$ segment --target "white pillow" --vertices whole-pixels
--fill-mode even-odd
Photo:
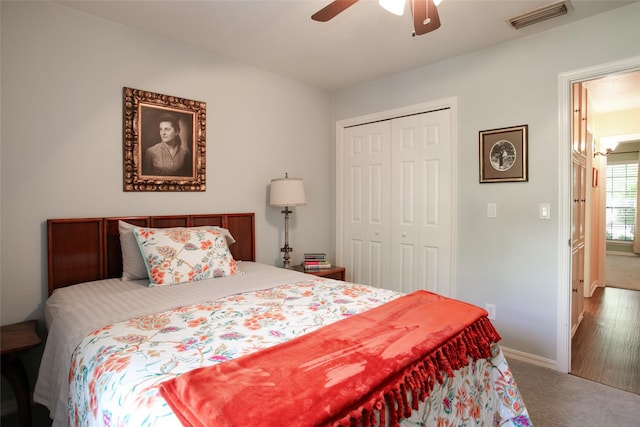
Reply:
[[[134,225],[127,223],[123,221],[119,221],[118,225],[120,237],[123,269],[122,280],[124,281],[144,279],[148,278],[148,274],[145,263],[133,233]]]
[[[233,275],[237,272],[236,264],[229,250],[226,239],[220,229],[212,227],[182,228],[156,228],[134,227],[133,233],[145,261],[149,277],[151,287],[177,284]]]
[[[119,221],[118,224],[120,237],[123,269],[122,280],[125,281],[144,279],[149,277],[146,265],[137,242],[133,233],[135,226],[124,221]],[[228,229],[214,226],[193,227],[196,228],[217,229],[224,238],[229,246],[236,242]]]

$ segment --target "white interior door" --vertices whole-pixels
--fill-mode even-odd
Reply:
[[[451,296],[452,227],[452,164],[451,109],[443,109],[426,113],[406,115],[402,117],[344,128],[342,142],[342,210],[338,212],[342,224],[341,261],[347,270],[347,280],[407,292],[424,289]]]
[[[452,217],[451,212],[451,138],[450,109],[437,111],[395,119],[391,121],[392,142],[391,157],[392,182],[391,205],[391,277],[390,288],[407,293],[423,289],[450,296],[451,240]]]
[[[389,205],[391,173],[389,160],[390,156],[390,127],[388,121],[346,128],[344,134],[344,242],[344,264],[348,267],[349,281],[383,287],[389,282],[389,270],[387,266],[390,254],[389,239],[390,209]]]

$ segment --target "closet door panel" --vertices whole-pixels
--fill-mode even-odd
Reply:
[[[425,246],[422,249],[422,255],[419,274],[421,275],[419,280],[423,289],[432,289],[437,288],[439,273],[439,248],[435,247]]]
[[[421,170],[421,179],[424,195],[422,199],[424,206],[421,210],[420,224],[421,245],[427,257],[425,275],[420,278],[421,288],[442,294],[451,297],[452,230],[454,222],[452,206],[454,202],[451,196],[453,187],[451,129],[451,110],[441,110],[421,116],[421,122],[424,166]]]
[[[424,183],[425,181],[423,198],[424,204],[421,209],[424,214],[424,227],[437,227],[439,222],[438,189],[440,184],[439,179],[439,162],[434,160],[426,160],[423,165],[423,169],[425,174]]]
[[[410,292],[420,289],[424,289],[448,295],[450,288],[450,256],[444,257],[440,254],[450,253],[451,245],[451,200],[449,195],[451,191],[450,138],[450,114],[448,110],[433,112],[400,118],[392,120],[391,169],[392,173],[391,218],[391,277],[402,278],[395,289],[405,292]],[[411,262],[406,258],[413,257]]]
[[[409,293],[414,291],[416,287],[415,280],[416,277],[415,272],[415,267],[416,259],[415,255],[416,245],[412,243],[406,244],[401,242],[399,249],[400,250],[399,255],[400,257],[398,281],[396,285],[398,291]]]
[[[389,228],[389,204],[390,181],[389,162],[390,130],[389,123],[382,122],[367,125],[351,127],[345,130],[344,157],[345,177],[347,181],[345,187],[343,204],[345,208],[344,217],[344,263],[351,273],[351,281],[383,287],[388,281],[388,270],[389,248],[388,244]]]
[[[348,260],[349,264],[344,264],[349,266],[350,271],[352,275],[352,281],[356,283],[363,283],[363,270],[362,259],[363,261],[362,251],[363,241],[355,238],[345,241],[346,248],[345,253],[345,258]]]
[[[378,241],[370,241],[369,246],[369,251],[367,259],[371,261],[368,266],[369,270],[366,277],[370,277],[368,283],[373,286],[379,287],[383,287],[387,283],[382,281],[388,269],[387,267],[388,259],[383,257],[383,254],[387,252],[383,247],[383,243]]]
[[[391,197],[392,212],[391,217],[391,264],[390,269],[392,280],[392,289],[404,292],[412,292],[416,287],[415,265],[417,264],[416,253],[419,246],[419,234],[415,233],[418,210],[420,203],[416,193],[418,184],[419,158],[417,154],[417,147],[419,136],[419,129],[416,125],[416,115],[392,120],[391,125],[392,140],[391,151],[392,190]]]

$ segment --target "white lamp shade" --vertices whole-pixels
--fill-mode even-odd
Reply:
[[[294,206],[306,204],[303,182],[301,178],[293,178],[288,177],[284,178],[271,179],[270,200],[270,206]]]
[[[621,139],[619,136],[606,136],[600,138],[600,143],[602,148],[612,151],[616,149]]]

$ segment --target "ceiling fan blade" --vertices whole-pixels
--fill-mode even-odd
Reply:
[[[333,18],[358,1],[359,0],[336,0],[317,12],[311,17],[314,21],[324,22],[328,21]]]
[[[437,8],[432,0],[411,0],[414,24],[414,35],[421,35],[430,32],[439,28],[441,24]]]

